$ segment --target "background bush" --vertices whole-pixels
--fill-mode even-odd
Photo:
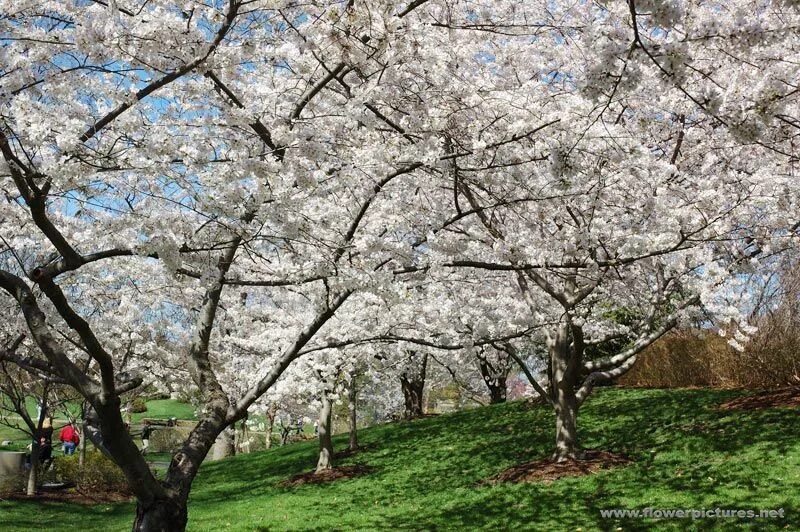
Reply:
[[[129,489],[123,473],[119,467],[110,459],[98,451],[87,451],[83,468],[79,464],[78,455],[56,457],[55,464],[57,478],[63,482],[74,484],[78,491],[85,492],[106,492],[129,493]]]
[[[661,388],[707,386],[727,388],[772,388],[800,384],[800,329],[785,317],[771,316],[758,321],[759,331],[745,346],[744,352],[737,351],[715,332],[706,330],[680,330],[669,333],[640,354],[632,369],[618,380],[619,385]]]
[[[130,409],[131,413],[142,413],[147,411],[147,406],[145,400],[141,397],[136,397],[131,403]]]

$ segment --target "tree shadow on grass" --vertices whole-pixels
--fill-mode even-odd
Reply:
[[[192,501],[222,509],[228,500],[246,501],[261,496],[260,505],[268,509],[273,501],[299,508],[311,508],[322,524],[307,522],[303,529],[358,528],[442,529],[513,528],[528,530],[588,528],[606,530],[620,526],[627,530],[706,528],[732,526],[763,529],[784,526],[787,522],[653,521],[603,519],[599,510],[614,508],[776,508],[782,505],[791,519],[800,509],[788,495],[800,491],[799,480],[781,480],[780,454],[791,452],[797,461],[800,431],[795,412],[776,410],[741,413],[721,413],[715,407],[737,393],[702,390],[601,390],[580,413],[579,432],[585,446],[628,454],[638,462],[626,468],[551,483],[518,486],[476,487],[476,483],[518,463],[550,455],[555,421],[548,408],[511,404],[364,430],[360,436],[367,448],[357,460],[377,468],[374,474],[325,486],[304,486],[288,491],[276,489],[276,482],[312,468],[316,458],[316,442],[305,443],[229,460],[205,467]],[[346,447],[346,434],[335,439],[336,447]]]

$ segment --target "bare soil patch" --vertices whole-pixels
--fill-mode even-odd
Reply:
[[[622,466],[632,463],[630,459],[622,455],[600,450],[585,450],[582,460],[570,460],[563,462],[556,462],[548,458],[534,461],[514,466],[487,480],[487,484],[497,484],[507,482],[516,483],[539,482],[550,482],[564,477],[581,476],[591,474],[601,470]]]
[[[373,468],[360,464],[354,465],[340,466],[318,473],[313,471],[296,475],[280,483],[281,487],[294,487],[309,484],[321,484],[343,479],[349,479],[371,473]]]
[[[128,502],[132,500],[132,494],[110,491],[104,491],[100,493],[85,493],[79,492],[73,488],[61,490],[44,490],[32,496],[19,492],[4,494],[1,498],[6,500],[21,501],[48,502],[64,502],[90,506],[102,503],[117,503]]]
[[[752,410],[768,408],[785,407],[800,407],[800,386],[793,386],[779,389],[762,391],[755,394],[735,399],[722,404],[719,408],[721,410]]]

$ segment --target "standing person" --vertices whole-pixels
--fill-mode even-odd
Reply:
[[[48,468],[52,462],[52,437],[53,433],[52,418],[48,417],[43,420],[41,432],[39,434],[39,444],[40,448],[39,453],[39,461],[45,468]]]
[[[141,453],[144,455],[149,447],[151,433],[152,435],[153,428],[148,420],[144,420],[141,434],[142,442],[142,446]]]
[[[59,438],[63,445],[63,452],[66,457],[74,454],[76,448],[80,441],[80,436],[72,423],[70,422],[60,430]]]

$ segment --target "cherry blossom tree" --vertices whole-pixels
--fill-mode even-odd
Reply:
[[[506,273],[529,305],[532,326],[541,325],[549,353],[549,386],[535,385],[556,411],[556,460],[580,458],[576,413],[596,382],[615,378],[632,366],[639,352],[701,306],[721,321],[742,320],[736,308],[719,303],[738,269],[750,267],[762,253],[775,251],[796,227],[797,184],[792,178],[797,127],[797,70],[785,68],[787,55],[796,56],[797,6],[786,3],[631,2],[526,4],[518,9],[487,9],[470,21],[447,25],[505,34],[503,42],[487,40],[485,60],[506,84],[493,97],[516,104],[516,112],[501,113],[490,129],[474,130],[487,98],[472,108],[462,107],[442,135],[454,154],[503,142],[509,131],[547,131],[492,153],[454,159],[449,169],[451,204],[456,213],[473,211],[448,230],[428,239],[432,267],[470,268]],[[587,347],[626,337],[626,347],[615,354],[591,360]],[[741,342],[750,330],[742,323],[736,342]],[[623,313],[633,317],[627,324],[613,318]],[[500,346],[514,357],[513,341]]]
[[[135,530],[180,530],[186,527],[188,495],[198,467],[223,429],[242,419],[298,358],[369,341],[407,350],[471,353],[482,347],[500,350],[516,361],[525,336],[540,330],[548,347],[549,386],[536,385],[553,406],[557,419],[556,459],[580,457],[576,413],[596,382],[625,372],[639,351],[701,305],[723,321],[740,317],[717,296],[751,260],[789,244],[797,223],[796,163],[798,14],[796,1],[531,2],[436,0],[348,2],[269,0],[89,0],[72,3],[26,0],[1,3],[0,185],[5,203],[0,218],[0,283],[12,333],[23,334],[43,353],[38,369],[65,381],[88,400],[94,433],[125,474],[138,500]],[[174,457],[163,481],[155,478],[122,426],[120,396],[145,382],[183,384],[199,397],[199,422]],[[587,347],[623,336],[630,340],[623,351],[599,358],[587,358]],[[437,311],[413,309],[419,291]],[[507,303],[512,289],[527,309]]]
[[[42,369],[66,381],[89,402],[96,437],[125,474],[137,499],[136,530],[181,530],[187,523],[186,501],[197,469],[220,433],[247,413],[315,337],[335,328],[335,314],[356,291],[392,282],[393,274],[383,266],[409,247],[400,234],[424,218],[413,215],[413,188],[411,176],[437,158],[427,139],[408,148],[401,128],[382,109],[394,103],[404,77],[386,73],[404,65],[414,48],[397,51],[389,43],[408,40],[421,24],[412,15],[419,2],[407,5],[221,1],[189,3],[97,0],[88,2],[14,2],[3,6],[3,73],[0,186],[8,203],[0,218],[3,239],[0,287],[22,315],[29,337],[43,353]],[[150,378],[154,371],[191,384],[200,398],[199,422],[173,458],[164,481],[155,478],[122,424],[120,396]],[[138,354],[130,364],[119,347],[134,336]],[[227,389],[219,375],[239,370],[236,389]],[[260,360],[243,373],[237,357],[245,352]],[[255,326],[246,338],[235,334]]]

